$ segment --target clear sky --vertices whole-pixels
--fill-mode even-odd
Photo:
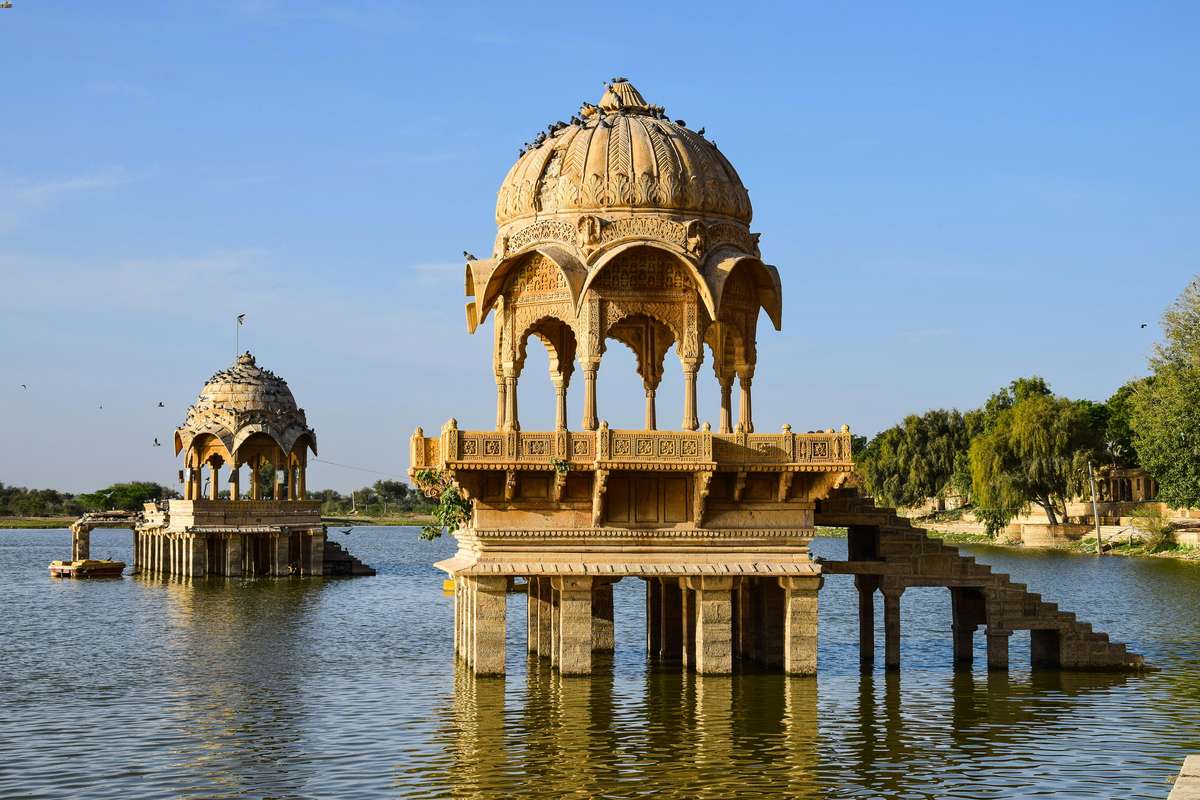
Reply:
[[[866,435],[928,407],[972,407],[1013,377],[1037,372],[1068,396],[1104,399],[1121,383],[1143,373],[1161,311],[1200,269],[1199,3],[1039,3],[580,3],[214,2],[15,0],[0,16],[0,482],[86,491],[121,479],[175,481],[171,436],[205,379],[234,359],[234,315],[247,313],[241,344],[288,381],[318,434],[322,458],[402,477],[413,427],[434,431],[451,415],[472,428],[495,423],[490,327],[470,338],[464,326],[461,251],[490,252],[496,189],[524,141],[601,95],[603,80],[626,75],[647,98],[717,141],[750,189],[765,259],[781,268],[785,292],[783,333],[761,323],[754,420],[760,430],[848,425]],[[614,345],[599,372],[599,413],[617,428],[640,424],[642,397],[631,354]],[[552,426],[552,393],[543,355],[531,352],[520,393],[525,428]],[[658,411],[661,426],[678,425],[682,405],[678,361],[670,354]],[[345,490],[381,476],[318,463],[308,484]],[[717,419],[717,393],[705,367],[700,418]],[[571,423],[580,419],[582,385],[570,393]]]

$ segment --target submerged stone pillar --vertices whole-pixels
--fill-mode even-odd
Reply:
[[[696,618],[696,601],[695,592],[689,587],[687,578],[679,578],[681,598],[680,628],[682,643],[682,664],[685,670],[694,670],[696,666],[696,640],[695,636]]]
[[[668,663],[679,664],[683,658],[683,610],[682,591],[677,578],[663,578],[658,580],[660,584],[662,597],[661,606],[661,659]]]
[[[903,587],[883,587],[884,603],[885,653],[885,669],[890,670],[896,670],[900,669],[901,598],[903,591]]]
[[[324,554],[325,548],[326,534],[323,530],[312,534],[311,539],[310,575],[321,578],[324,574]]]
[[[763,664],[769,668],[776,669],[784,667],[785,658],[785,635],[786,631],[785,620],[785,591],[776,580],[763,578],[761,582],[763,619],[762,618],[763,644],[761,659]]]
[[[561,625],[561,596],[558,586],[558,578],[547,578],[551,585],[550,608],[551,625],[550,634],[550,659],[552,668],[558,668],[561,651],[560,643]]]
[[[874,598],[878,580],[874,576],[856,575],[855,582],[859,598],[859,659],[861,667],[868,669],[874,666],[875,656]]]
[[[536,656],[538,652],[539,621],[538,616],[539,607],[538,603],[539,581],[535,576],[527,576],[526,581],[527,607],[527,653]]]
[[[818,593],[822,583],[821,575],[809,576],[792,576],[780,578],[779,583],[785,592],[784,603],[785,616],[784,625],[784,673],[791,675],[815,675],[817,668]]]
[[[592,625],[591,629],[592,647],[593,652],[613,652],[615,648],[615,634],[613,592],[613,581],[606,579],[595,581],[592,591]]]
[[[470,579],[474,585],[473,654],[473,670],[475,675],[503,675],[505,671],[505,632],[508,577],[503,576],[477,576]]]
[[[753,640],[755,628],[751,595],[753,584],[753,578],[743,577],[737,581],[735,589],[737,600],[735,613],[737,614],[737,627],[734,644],[735,650],[735,659],[746,660],[753,658]]]
[[[241,577],[243,574],[243,564],[244,560],[243,549],[243,539],[242,534],[235,534],[229,535],[225,542],[226,552],[226,558],[225,575],[232,577]]]
[[[662,586],[657,578],[645,578],[646,592],[646,612],[647,656],[651,659],[661,658],[662,644]]]
[[[541,576],[534,578],[538,586],[537,601],[538,610],[537,651],[539,658],[550,659],[552,648],[552,591],[550,578]]]
[[[697,673],[705,675],[723,675],[732,673],[733,625],[732,596],[733,582],[730,576],[703,576],[687,579],[693,604],[694,644],[689,656],[694,655],[694,662],[688,661]]]
[[[90,558],[90,530],[86,529],[72,530],[72,560],[85,560]]]
[[[586,675],[591,673],[592,664],[593,580],[590,576],[563,576],[554,578],[554,584],[559,594],[558,668],[561,675]]]
[[[1009,641],[1012,634],[1011,630],[998,629],[989,624],[986,631],[987,649],[987,666],[989,671],[1006,671],[1009,666]]]
[[[272,540],[273,564],[271,574],[277,576],[288,576],[290,573],[289,552],[290,546],[290,538],[289,533],[284,533],[272,534]]]
[[[189,569],[188,574],[192,577],[205,577],[207,573],[207,537],[192,534],[189,538]]]

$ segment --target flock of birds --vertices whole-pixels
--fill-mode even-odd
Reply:
[[[153,447],[161,447],[162,445],[158,438],[156,436],[153,441]],[[158,401],[156,408],[166,408],[164,401]],[[29,388],[27,384],[23,383],[19,385],[23,391],[28,391]],[[98,410],[103,410],[104,407],[102,402],[98,404]]]

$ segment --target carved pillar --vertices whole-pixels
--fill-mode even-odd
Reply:
[[[565,381],[561,378],[555,378],[553,381],[555,390],[556,430],[567,430],[567,386]]]
[[[751,396],[751,387],[754,371],[752,366],[737,371],[740,391],[739,420],[739,425],[745,433],[752,433],[754,429],[752,419]]]
[[[260,477],[259,473],[262,461],[260,456],[255,456],[249,463],[249,478],[251,486],[250,489],[251,499],[256,501],[261,499]]]
[[[298,486],[297,499],[302,501],[306,499],[306,463],[302,463],[297,466],[298,482]]]
[[[699,426],[696,409],[696,383],[699,364],[698,359],[680,359],[683,366],[684,386],[684,408],[682,426],[684,430],[695,431]]]
[[[503,675],[505,671],[505,627],[508,578],[504,576],[479,576],[469,579],[474,585],[474,606],[472,656],[474,675]]]
[[[656,390],[646,385],[645,390],[645,430],[656,430]]]
[[[506,404],[506,383],[503,374],[496,374],[497,398],[496,427],[498,431],[504,430],[505,424]]]
[[[784,604],[784,673],[791,675],[815,675],[817,667],[818,593],[823,579],[819,576],[792,576],[778,579],[781,586],[785,591]]]
[[[719,433],[729,434],[733,432],[732,425],[731,400],[733,377],[731,376],[720,380],[720,418]]]
[[[613,581],[595,581],[592,593],[592,622],[591,633],[592,651],[597,652],[613,652],[615,648],[615,637],[613,591]]]
[[[884,598],[885,657],[885,669],[892,671],[900,669],[901,606],[901,598],[903,591],[903,587],[886,587],[882,589]]]
[[[240,499],[240,465],[235,461],[231,463],[231,469],[228,481],[230,496],[230,500],[235,502]]]
[[[72,560],[86,560],[90,558],[90,530],[84,529],[76,531],[72,530]]]
[[[583,430],[592,431],[598,429],[598,417],[596,403],[596,381],[599,363],[598,361],[588,363],[583,366],[584,380],[584,408],[582,426]]]
[[[514,374],[506,374],[504,379],[506,400],[504,424],[503,429],[507,431],[520,431],[518,414],[517,399],[517,376]]]
[[[283,455],[280,449],[275,455],[272,465],[273,481],[273,487],[272,500],[277,501],[284,499],[283,490],[284,488],[282,475],[284,471],[283,465],[286,463],[286,459]]]
[[[559,593],[558,669],[561,675],[589,675],[592,668],[593,579],[589,576],[554,577],[553,582]]]
[[[220,495],[219,470],[218,462],[214,461],[209,461],[211,473],[210,490],[210,495],[209,499],[215,501],[219,499]]]

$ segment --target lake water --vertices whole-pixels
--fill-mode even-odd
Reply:
[[[820,676],[814,680],[765,675],[705,678],[649,667],[644,655],[644,584],[628,579],[616,585],[618,651],[589,678],[561,678],[524,654],[525,595],[509,597],[508,678],[474,680],[454,666],[452,603],[430,563],[453,551],[454,541],[421,542],[414,529],[362,528],[336,538],[380,572],[377,577],[340,580],[176,581],[130,577],[109,582],[48,578],[47,563],[70,555],[67,531],[0,531],[0,797],[156,798],[161,797],[563,797],[1164,798],[1185,753],[1200,751],[1200,564],[965,548],[1140,652],[1163,671],[1137,676],[1029,672],[1028,636],[1014,635],[1010,673],[987,674],[981,633],[974,672],[952,671],[948,591],[910,589],[903,598],[902,674],[859,674],[856,597],[850,577],[829,577],[820,597]],[[131,560],[129,532],[99,530],[92,535],[92,556]],[[844,557],[844,540],[818,539],[813,552]]]

